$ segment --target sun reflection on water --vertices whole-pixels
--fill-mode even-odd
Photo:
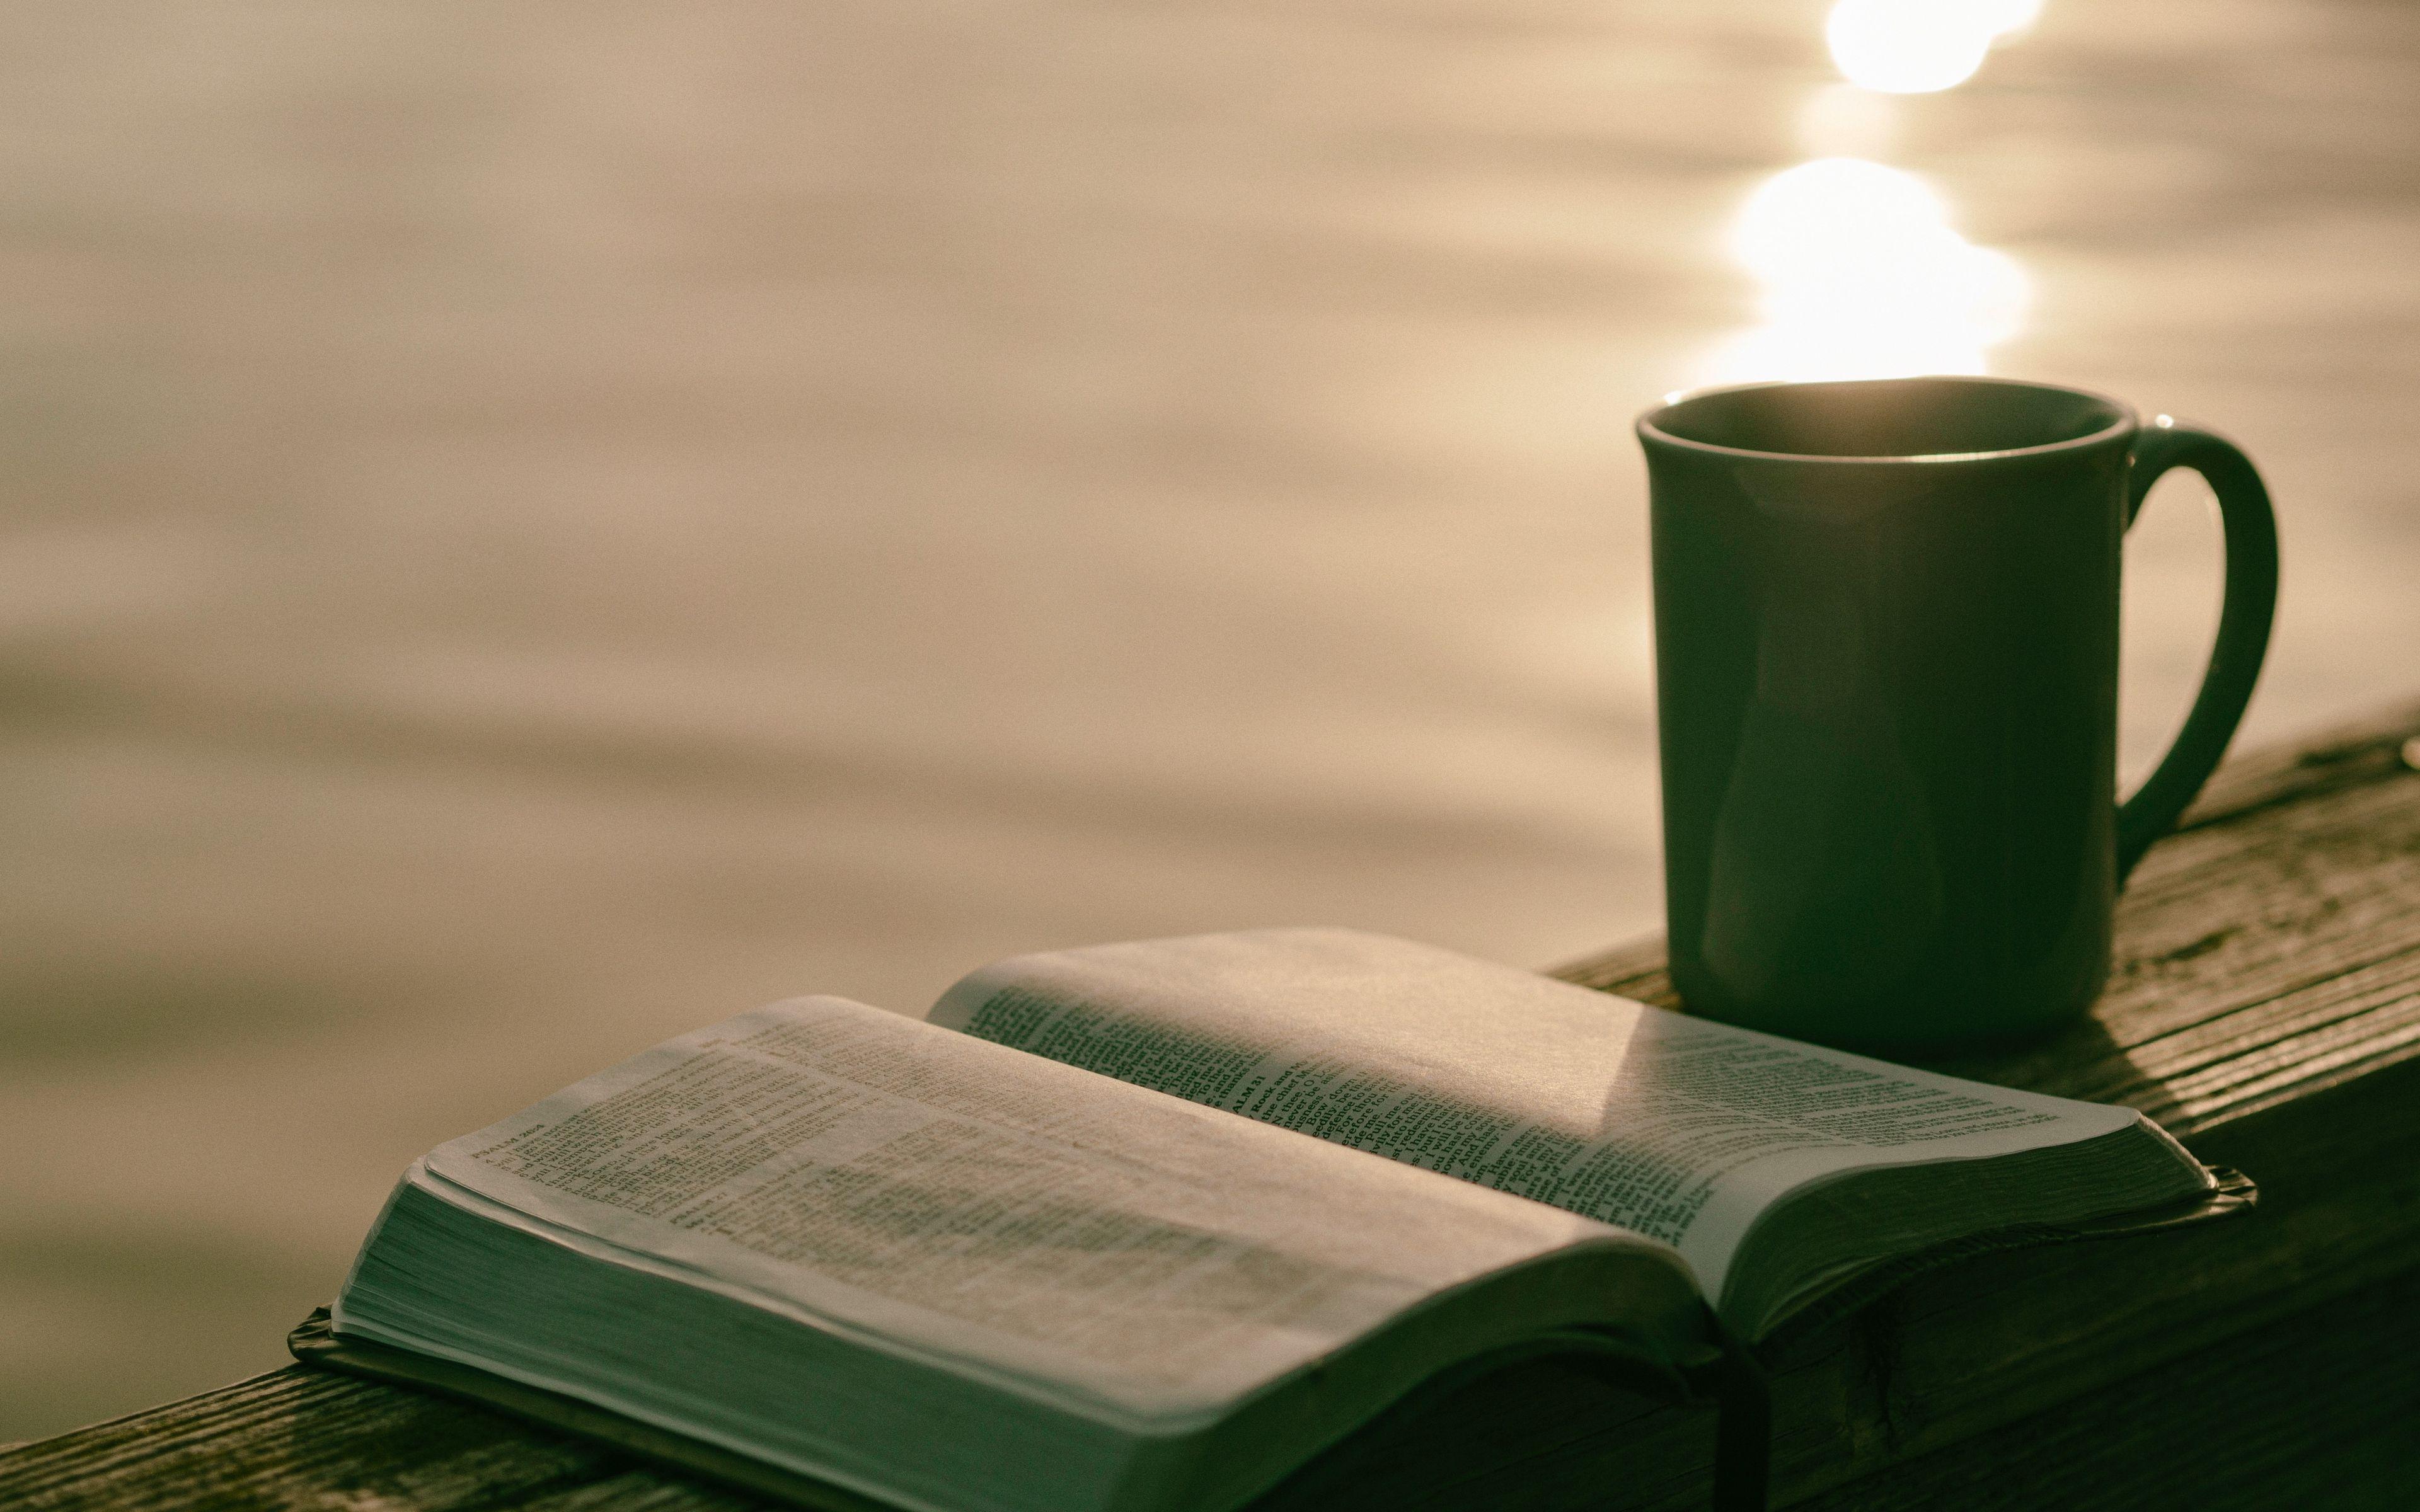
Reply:
[[[2042,0],[1838,0],[1830,13],[1826,39],[1847,84],[1827,86],[1809,98],[1799,124],[1808,150],[1822,154],[1764,179],[1745,200],[1730,230],[1726,249],[1760,285],[1759,323],[1714,347],[1692,377],[1699,383],[1983,373],[1990,350],[2019,332],[2031,285],[2023,266],[2006,253],[1971,242],[1955,227],[1948,204],[1929,180],[1873,160],[1897,139],[1900,103],[1891,96],[1940,91],[1970,79],[1994,44],[2031,26]]]
[[[1952,87],[1973,77],[1998,39],[2026,30],[2038,17],[2041,0],[1838,0],[1828,16],[1824,36],[1833,59],[1846,78],[1864,87],[1888,93],[1929,93]]]
[[[1874,378],[1984,371],[1988,349],[2016,332],[2030,293],[2025,272],[2008,254],[1971,243],[1951,225],[1946,203],[1925,179],[1861,158],[1823,158],[1797,165],[1769,178],[1748,197],[1732,226],[1728,249],[1762,285],[1761,324],[1725,344],[1711,357],[1704,381]]]

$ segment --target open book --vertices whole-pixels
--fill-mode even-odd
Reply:
[[[416,1162],[373,1228],[333,1311],[334,1343],[396,1352],[588,1407],[841,1498],[949,1512],[1214,1512],[1242,1504],[1421,1383],[1468,1364],[1548,1348],[1621,1356],[1649,1371],[1686,1372],[1723,1331],[1753,1340],[1825,1296],[1931,1247],[1985,1235],[2191,1210],[2211,1200],[2212,1178],[2139,1113],[1967,1083],[1683,1016],[1420,945],[1335,930],[1281,930],[1111,946],[1002,961],[952,986],[923,1023],[834,997],[766,1007],[661,1045]]]

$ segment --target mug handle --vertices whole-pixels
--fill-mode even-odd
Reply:
[[[2187,467],[2205,478],[2217,498],[2223,524],[2225,564],[2223,605],[2211,658],[2194,703],[2172,747],[2139,790],[2118,807],[2116,828],[2116,875],[2119,887],[2153,841],[2170,830],[2218,764],[2247,705],[2265,656],[2273,616],[2279,571],[2278,547],[2271,501],[2257,471],[2239,447],[2211,432],[2180,424],[2158,424],[2139,431],[2132,456],[2125,524],[2130,529],[2152,486],[2171,468]]]

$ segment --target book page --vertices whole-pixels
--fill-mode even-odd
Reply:
[[[752,1302],[946,1357],[961,1367],[1158,1418],[1212,1409],[1357,1336],[1384,1319],[1481,1275],[1575,1243],[1631,1248],[1637,1242],[1597,1225],[838,999],[814,997],[762,1010],[659,1047],[429,1156],[425,1184],[463,1189],[546,1226],[551,1238],[592,1241]],[[1677,1295],[1689,1295],[1677,1259],[1668,1260]]]
[[[1693,1018],[1430,947],[1342,930],[1277,930],[1109,946],[1013,959],[977,971],[941,997],[931,1023],[1612,1223],[1678,1247],[1709,1297],[1721,1298],[1740,1240],[1767,1205],[1809,1181],[1860,1166],[1997,1154],[2094,1137],[2142,1120],[2134,1112],[1986,1087]]]

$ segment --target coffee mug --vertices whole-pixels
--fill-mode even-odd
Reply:
[[[1669,960],[1672,980],[1692,1011],[1797,1038],[1882,1049],[1936,1047],[2042,1030],[2085,1013],[2107,975],[2114,895],[2151,842],[2171,828],[2222,756],[2256,684],[2273,620],[2278,567],[2274,521],[2261,479],[2242,451],[2215,434],[2161,420],[2145,426],[2119,402],[2080,390],[1993,378],[1929,378],[1903,380],[1770,384],[1698,393],[1647,412],[1637,424],[1649,465]],[[2225,601],[2211,662],[2180,734],[2139,792],[2120,805],[2115,786],[2121,541],[2153,482],[2177,466],[2201,472],[2223,508]]]

